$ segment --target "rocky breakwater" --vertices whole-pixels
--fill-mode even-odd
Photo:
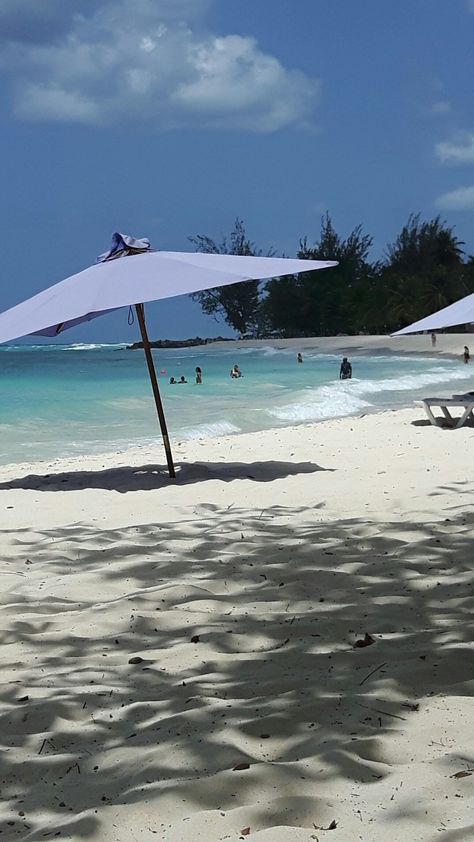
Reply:
[[[150,341],[150,345],[152,348],[169,349],[207,345],[214,342],[235,341],[227,337],[222,337],[206,338],[196,337],[194,338],[175,340],[163,339]],[[143,343],[140,341],[127,346],[128,351],[129,350],[143,349]]]

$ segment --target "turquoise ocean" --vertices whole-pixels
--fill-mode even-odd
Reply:
[[[261,430],[410,405],[415,399],[437,393],[449,394],[474,388],[468,367],[455,360],[405,355],[352,355],[353,377],[352,381],[338,381],[341,356],[304,350],[304,363],[296,364],[296,350],[263,347],[256,349],[201,347],[153,352],[172,440],[204,438]],[[4,346],[0,347],[0,464],[14,463],[113,451],[154,443],[158,434],[157,422],[143,352],[127,350],[124,345],[72,345]],[[229,371],[236,362],[244,373],[240,380],[230,380]],[[203,368],[203,383],[199,386],[194,383],[195,366]],[[187,384],[170,386],[169,377],[187,378]]]

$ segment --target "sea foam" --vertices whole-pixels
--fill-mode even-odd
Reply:
[[[446,370],[446,368],[437,367],[418,374],[407,374],[399,377],[383,378],[379,380],[357,380],[335,381],[329,384],[302,392],[300,400],[278,407],[267,408],[266,413],[282,422],[301,422],[325,419],[355,414],[361,410],[380,405],[380,399],[375,403],[368,398],[372,396],[386,399],[381,403],[388,403],[392,392],[416,392],[421,389],[450,381],[464,380],[468,374],[463,368]]]
[[[331,386],[324,386],[312,391],[310,395],[304,396],[302,400],[279,407],[267,408],[267,414],[283,422],[299,423],[303,422],[321,420],[353,414],[371,405],[369,403],[351,394],[344,389],[337,389]]]
[[[213,422],[206,424],[202,424],[195,427],[183,427],[176,431],[173,438],[181,438],[187,440],[205,439],[209,438],[222,437],[242,432],[240,428],[228,421],[224,420]]]
[[[435,385],[452,380],[460,380],[465,379],[468,373],[464,368],[449,369],[437,367],[422,373],[403,375],[399,377],[383,378],[379,380],[361,380],[355,379],[351,381],[345,381],[351,390],[357,394],[362,395],[366,395],[384,392],[409,391],[415,391],[431,385]]]

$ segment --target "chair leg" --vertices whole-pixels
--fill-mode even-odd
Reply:
[[[450,424],[451,426],[455,426],[455,420],[451,415],[449,411],[446,406],[442,406],[440,407],[446,419]]]
[[[431,407],[426,404],[423,404],[425,409],[425,411],[431,424],[435,426],[439,426],[438,422],[431,409]]]
[[[470,406],[465,409],[465,410],[463,414],[458,420],[455,425],[455,429],[459,429],[460,428],[465,424],[467,420],[472,414],[472,407]]]

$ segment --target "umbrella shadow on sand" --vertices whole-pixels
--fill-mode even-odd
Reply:
[[[327,827],[336,819],[335,839],[386,838],[386,828],[407,822],[420,829],[406,839],[452,842],[474,838],[468,803],[473,762],[468,715],[472,702],[472,512],[458,495],[472,491],[468,484],[450,487],[449,521],[427,519],[424,511],[402,520],[365,515],[320,521],[313,506],[273,505],[262,511],[244,507],[189,510],[172,523],[158,515],[156,522],[110,529],[84,523],[38,531],[19,531],[3,557],[24,574],[3,594],[1,654],[6,673],[0,690],[2,741],[0,779],[5,781],[0,829],[4,838],[36,842],[57,837],[79,840],[179,839],[236,839],[247,824],[266,839],[311,839],[315,825]],[[355,646],[367,631],[374,645]],[[370,837],[359,831],[373,826]],[[276,828],[285,824],[284,838]]]
[[[258,482],[269,482],[286,477],[331,470],[310,462],[259,461],[251,463],[233,462],[204,462],[188,464],[182,462],[177,464],[177,474],[175,480],[170,480],[165,466],[158,465],[126,466],[95,471],[77,471],[40,475],[29,475],[6,482],[0,483],[0,490],[17,489],[43,491],[74,491],[92,488],[123,492],[154,490],[163,487],[176,485],[185,485],[215,479],[227,482],[249,479]]]

